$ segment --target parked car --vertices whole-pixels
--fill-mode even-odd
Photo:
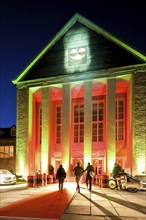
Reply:
[[[0,185],[11,185],[16,183],[16,175],[12,174],[11,172],[5,169],[0,169]]]

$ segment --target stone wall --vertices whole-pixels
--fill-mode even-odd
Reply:
[[[134,74],[133,79],[133,98],[134,96],[133,103],[133,108],[134,106],[133,113],[133,131],[134,138],[133,151],[134,167],[134,172],[140,174],[140,172],[146,171],[145,169],[146,165],[146,72],[141,73],[141,72]]]
[[[16,143],[16,166],[17,170],[16,171],[17,173],[26,177],[28,170],[28,148],[28,96],[28,88],[24,88],[22,89],[17,89],[17,124]]]

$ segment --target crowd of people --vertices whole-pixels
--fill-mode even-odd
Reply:
[[[75,176],[76,184],[76,191],[80,193],[80,181],[83,174],[87,174],[86,175],[85,181],[87,189],[91,190],[92,188],[92,178],[94,177],[95,173],[93,165],[90,164],[90,162],[88,162],[87,166],[84,170],[83,168],[80,164],[80,162],[77,162],[77,164],[74,168],[72,164],[70,166],[70,177]],[[62,193],[63,188],[63,184],[66,177],[66,172],[63,166],[64,165],[60,165],[58,169],[57,168],[56,177],[58,180],[59,185],[59,189]],[[112,171],[113,177],[117,179],[118,182],[118,177],[119,177],[121,172],[123,172],[120,166],[116,163],[115,163]],[[51,163],[49,166],[49,173],[50,175],[54,175],[54,168]]]
[[[81,178],[84,173],[86,173],[86,178],[85,182],[86,182],[87,189],[91,190],[92,188],[92,179],[94,175],[95,175],[93,166],[89,163],[88,164],[85,170],[83,168],[80,164],[79,161],[76,166],[73,169],[73,166],[71,166],[70,173],[71,176],[75,176],[76,184],[77,184],[76,189],[77,192],[80,192],[80,185],[79,185]],[[65,177],[66,179],[66,174],[65,170],[61,164],[57,171],[56,176],[57,180],[58,178],[59,185],[59,189],[61,192],[63,188],[63,184]]]
[[[80,162],[77,162],[77,164],[74,168],[72,164],[70,166],[70,177],[75,176],[76,184],[76,191],[79,192],[80,192],[80,181],[83,174],[87,174],[86,175],[85,181],[87,189],[91,190],[92,188],[92,178],[94,177],[95,173],[93,165],[90,164],[90,162],[88,162],[87,166],[84,170],[83,168],[80,164]],[[57,168],[56,177],[58,180],[59,185],[59,189],[62,193],[64,180],[66,177],[66,172],[63,166],[64,165],[60,165],[58,169]],[[120,186],[120,174],[124,172],[121,168],[121,166],[117,163],[115,163],[113,168],[112,170],[112,174],[113,176],[116,180],[118,185]],[[54,175],[54,168],[52,164],[50,164],[49,167],[49,173],[50,175]],[[41,172],[39,169],[36,173],[36,175],[40,174]],[[8,170],[12,173],[14,173],[12,169],[8,168]]]

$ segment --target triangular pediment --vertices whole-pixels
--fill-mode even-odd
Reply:
[[[96,71],[109,69],[114,68],[120,68],[124,66],[129,66],[143,64],[146,62],[146,56],[140,52],[112,35],[106,31],[82,16],[76,13],[70,20],[56,35],[38,55],[34,59],[12,82],[15,84],[42,79],[46,79],[50,77],[64,76],[69,75],[76,73],[80,74],[85,72],[88,73],[92,71]]]

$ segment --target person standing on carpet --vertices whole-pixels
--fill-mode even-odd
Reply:
[[[56,178],[58,179],[59,183],[59,191],[61,191],[62,193],[63,188],[63,184],[65,177],[66,179],[66,174],[65,170],[61,164],[57,171]]]
[[[76,177],[76,181],[77,185],[76,190],[77,191],[80,193],[80,189],[79,182],[84,171],[85,170],[81,167],[79,162],[78,161],[77,165],[73,170],[74,174]]]

